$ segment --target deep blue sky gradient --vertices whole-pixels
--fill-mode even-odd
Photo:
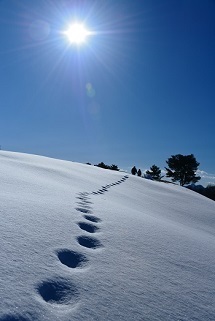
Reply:
[[[134,165],[143,170],[155,164],[163,169],[167,158],[174,154],[194,154],[200,163],[200,170],[207,172],[205,179],[201,183],[215,182],[215,141],[214,137],[215,105],[215,0],[209,0],[116,0],[80,1],[36,0],[0,0],[0,108],[1,112],[0,143],[3,149],[44,155],[81,162],[117,164],[120,168],[129,169]],[[86,21],[87,26],[98,33],[89,39],[87,44],[79,48],[69,45],[61,32],[74,18]]]

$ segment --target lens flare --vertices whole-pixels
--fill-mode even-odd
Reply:
[[[94,97],[96,93],[94,88],[93,87],[91,83],[87,83],[86,86],[86,90],[88,97],[93,98]]]

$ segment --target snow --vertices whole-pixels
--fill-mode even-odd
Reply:
[[[36,321],[107,320],[166,321],[215,320],[215,228],[215,203],[208,199],[194,192],[176,185],[155,182],[124,173],[107,170],[88,165],[31,155],[0,151],[0,175],[1,179],[0,200],[0,213],[1,217],[0,232],[1,237],[0,258],[0,321]]]

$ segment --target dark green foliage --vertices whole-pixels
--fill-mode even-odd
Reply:
[[[200,180],[201,176],[196,176],[196,172],[198,168],[199,164],[196,160],[193,154],[188,155],[184,155],[179,154],[175,155],[172,155],[166,162],[169,167],[170,168],[165,168],[167,172],[166,175],[167,177],[171,177],[173,182],[179,181],[181,186],[184,186],[185,184],[189,184],[190,182],[195,183]]]
[[[95,166],[106,169],[110,169],[108,168],[110,167],[103,162],[101,162],[97,165],[95,165]]]
[[[111,171],[112,170],[119,171],[119,169],[117,165],[113,164],[110,166]]]
[[[209,198],[215,201],[215,185],[210,185],[210,184],[205,188],[204,193],[204,195]]]
[[[160,168],[155,165],[152,165],[150,168],[150,170],[147,170],[146,173],[147,174],[151,176],[153,180],[160,180],[162,178],[161,173],[161,172]]]
[[[197,185],[197,186],[193,184],[188,186],[187,187],[187,188],[193,190],[193,191],[198,193],[208,198],[210,198],[210,199],[215,201],[215,185],[213,185],[209,184],[205,189],[202,185]]]
[[[103,162],[100,162],[98,165],[94,165],[101,168],[108,169],[112,170],[119,171],[119,169],[117,165],[113,164],[111,166],[107,165]]]
[[[142,175],[142,173],[140,169],[138,169],[137,174],[140,178]]]
[[[137,174],[137,170],[135,166],[131,169],[131,171],[132,175],[136,175]]]

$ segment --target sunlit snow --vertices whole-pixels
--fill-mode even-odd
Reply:
[[[107,170],[88,165],[24,154],[0,151],[0,213],[1,217],[0,232],[1,237],[0,258],[0,321],[79,321],[88,320],[183,321],[215,321],[215,228],[215,202],[208,199],[194,192],[178,186],[146,180],[126,173]]]

